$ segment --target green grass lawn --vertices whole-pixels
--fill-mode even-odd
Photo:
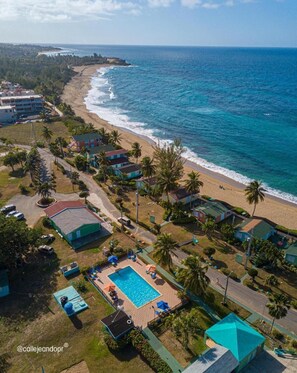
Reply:
[[[31,182],[29,174],[25,174],[21,168],[17,169],[13,171],[9,168],[6,169],[0,172],[0,206],[2,206],[11,198],[15,195],[20,193],[19,185],[21,184],[27,187],[28,191],[28,195],[34,195],[35,191],[31,188],[29,186]]]
[[[9,372],[17,373],[40,372],[42,365],[47,373],[57,373],[85,359],[91,373],[97,373],[101,371],[122,372],[151,372],[150,368],[141,359],[134,349],[130,346],[120,353],[115,354],[110,352],[103,340],[103,331],[100,319],[113,312],[112,307],[107,303],[91,284],[85,281],[88,291],[81,295],[90,307],[71,320],[67,317],[53,298],[53,293],[70,285],[80,280],[84,281],[82,274],[67,281],[59,270],[60,266],[76,260],[81,267],[91,265],[103,257],[101,250],[104,245],[108,246],[110,236],[104,241],[95,243],[93,248],[76,252],[52,230],[44,229],[44,233],[54,233],[56,238],[52,245],[56,254],[52,259],[32,252],[24,266],[10,273],[11,294],[0,302],[0,354],[7,353],[7,359],[10,365]],[[67,342],[69,346],[61,354],[44,353],[17,353],[17,346],[62,346]],[[132,246],[132,241],[121,233],[116,233],[115,237],[120,241],[122,246]]]
[[[69,132],[66,126],[61,122],[52,122],[50,123],[38,122],[35,123],[27,123],[17,124],[0,128],[0,137],[5,138],[16,144],[32,145],[34,142],[34,138],[36,142],[37,141],[45,142],[45,141],[42,135],[43,126],[45,125],[50,128],[53,133],[52,141],[56,138],[61,136],[66,138],[70,136]]]

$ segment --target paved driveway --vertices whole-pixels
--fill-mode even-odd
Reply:
[[[6,204],[14,204],[16,207],[16,209],[24,214],[28,225],[32,227],[36,224],[40,217],[45,216],[44,210],[36,205],[36,202],[40,199],[40,195],[36,195],[32,197],[18,194],[9,200]],[[76,193],[68,194],[53,193],[52,196],[58,200],[70,201],[80,199]]]
[[[244,369],[243,369],[242,373],[260,373],[258,372],[265,373],[293,373],[297,372],[297,359],[285,358],[281,358],[277,356],[274,352],[269,351],[265,351],[257,357]]]

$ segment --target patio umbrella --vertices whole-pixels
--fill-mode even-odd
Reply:
[[[162,310],[165,311],[169,309],[170,308],[167,302],[162,301],[158,301],[160,302],[157,302],[157,307]]]
[[[111,283],[107,284],[104,288],[104,290],[108,291],[109,292],[115,290],[115,285]]]
[[[116,263],[118,261],[118,257],[114,255],[113,255],[109,257],[108,258],[108,262],[111,263]]]
[[[146,270],[150,272],[155,272],[156,270],[156,266],[151,264],[150,264],[146,266]]]

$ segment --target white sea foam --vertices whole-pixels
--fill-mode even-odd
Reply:
[[[116,98],[111,84],[106,76],[107,72],[115,67],[103,67],[98,70],[98,74],[91,79],[91,88],[85,98],[85,102],[87,109],[91,112],[96,114],[103,119],[113,125],[133,132],[139,135],[144,136],[155,142],[155,143],[164,144],[172,142],[170,139],[161,139],[156,136],[156,132],[152,129],[146,128],[146,123],[132,121],[129,117],[129,112],[118,108],[108,108],[103,105]],[[235,171],[217,165],[197,156],[198,155],[187,147],[185,149],[184,157],[188,160],[204,168],[213,172],[227,177],[242,184],[248,184],[252,179],[249,178]],[[297,196],[269,187],[265,182],[263,185],[268,194],[293,203],[297,204]],[[201,113],[208,114],[210,110],[202,110]]]

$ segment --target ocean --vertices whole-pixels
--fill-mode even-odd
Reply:
[[[123,58],[132,63],[130,67],[102,68],[92,80],[92,87],[85,100],[88,109],[114,125],[128,129],[157,141],[168,141],[177,137],[181,138],[186,149],[185,157],[199,165],[243,183],[253,179],[261,180],[270,194],[297,203],[297,49],[240,48],[168,47],[58,45],[65,49],[65,53],[73,53],[81,56],[95,53]]]

